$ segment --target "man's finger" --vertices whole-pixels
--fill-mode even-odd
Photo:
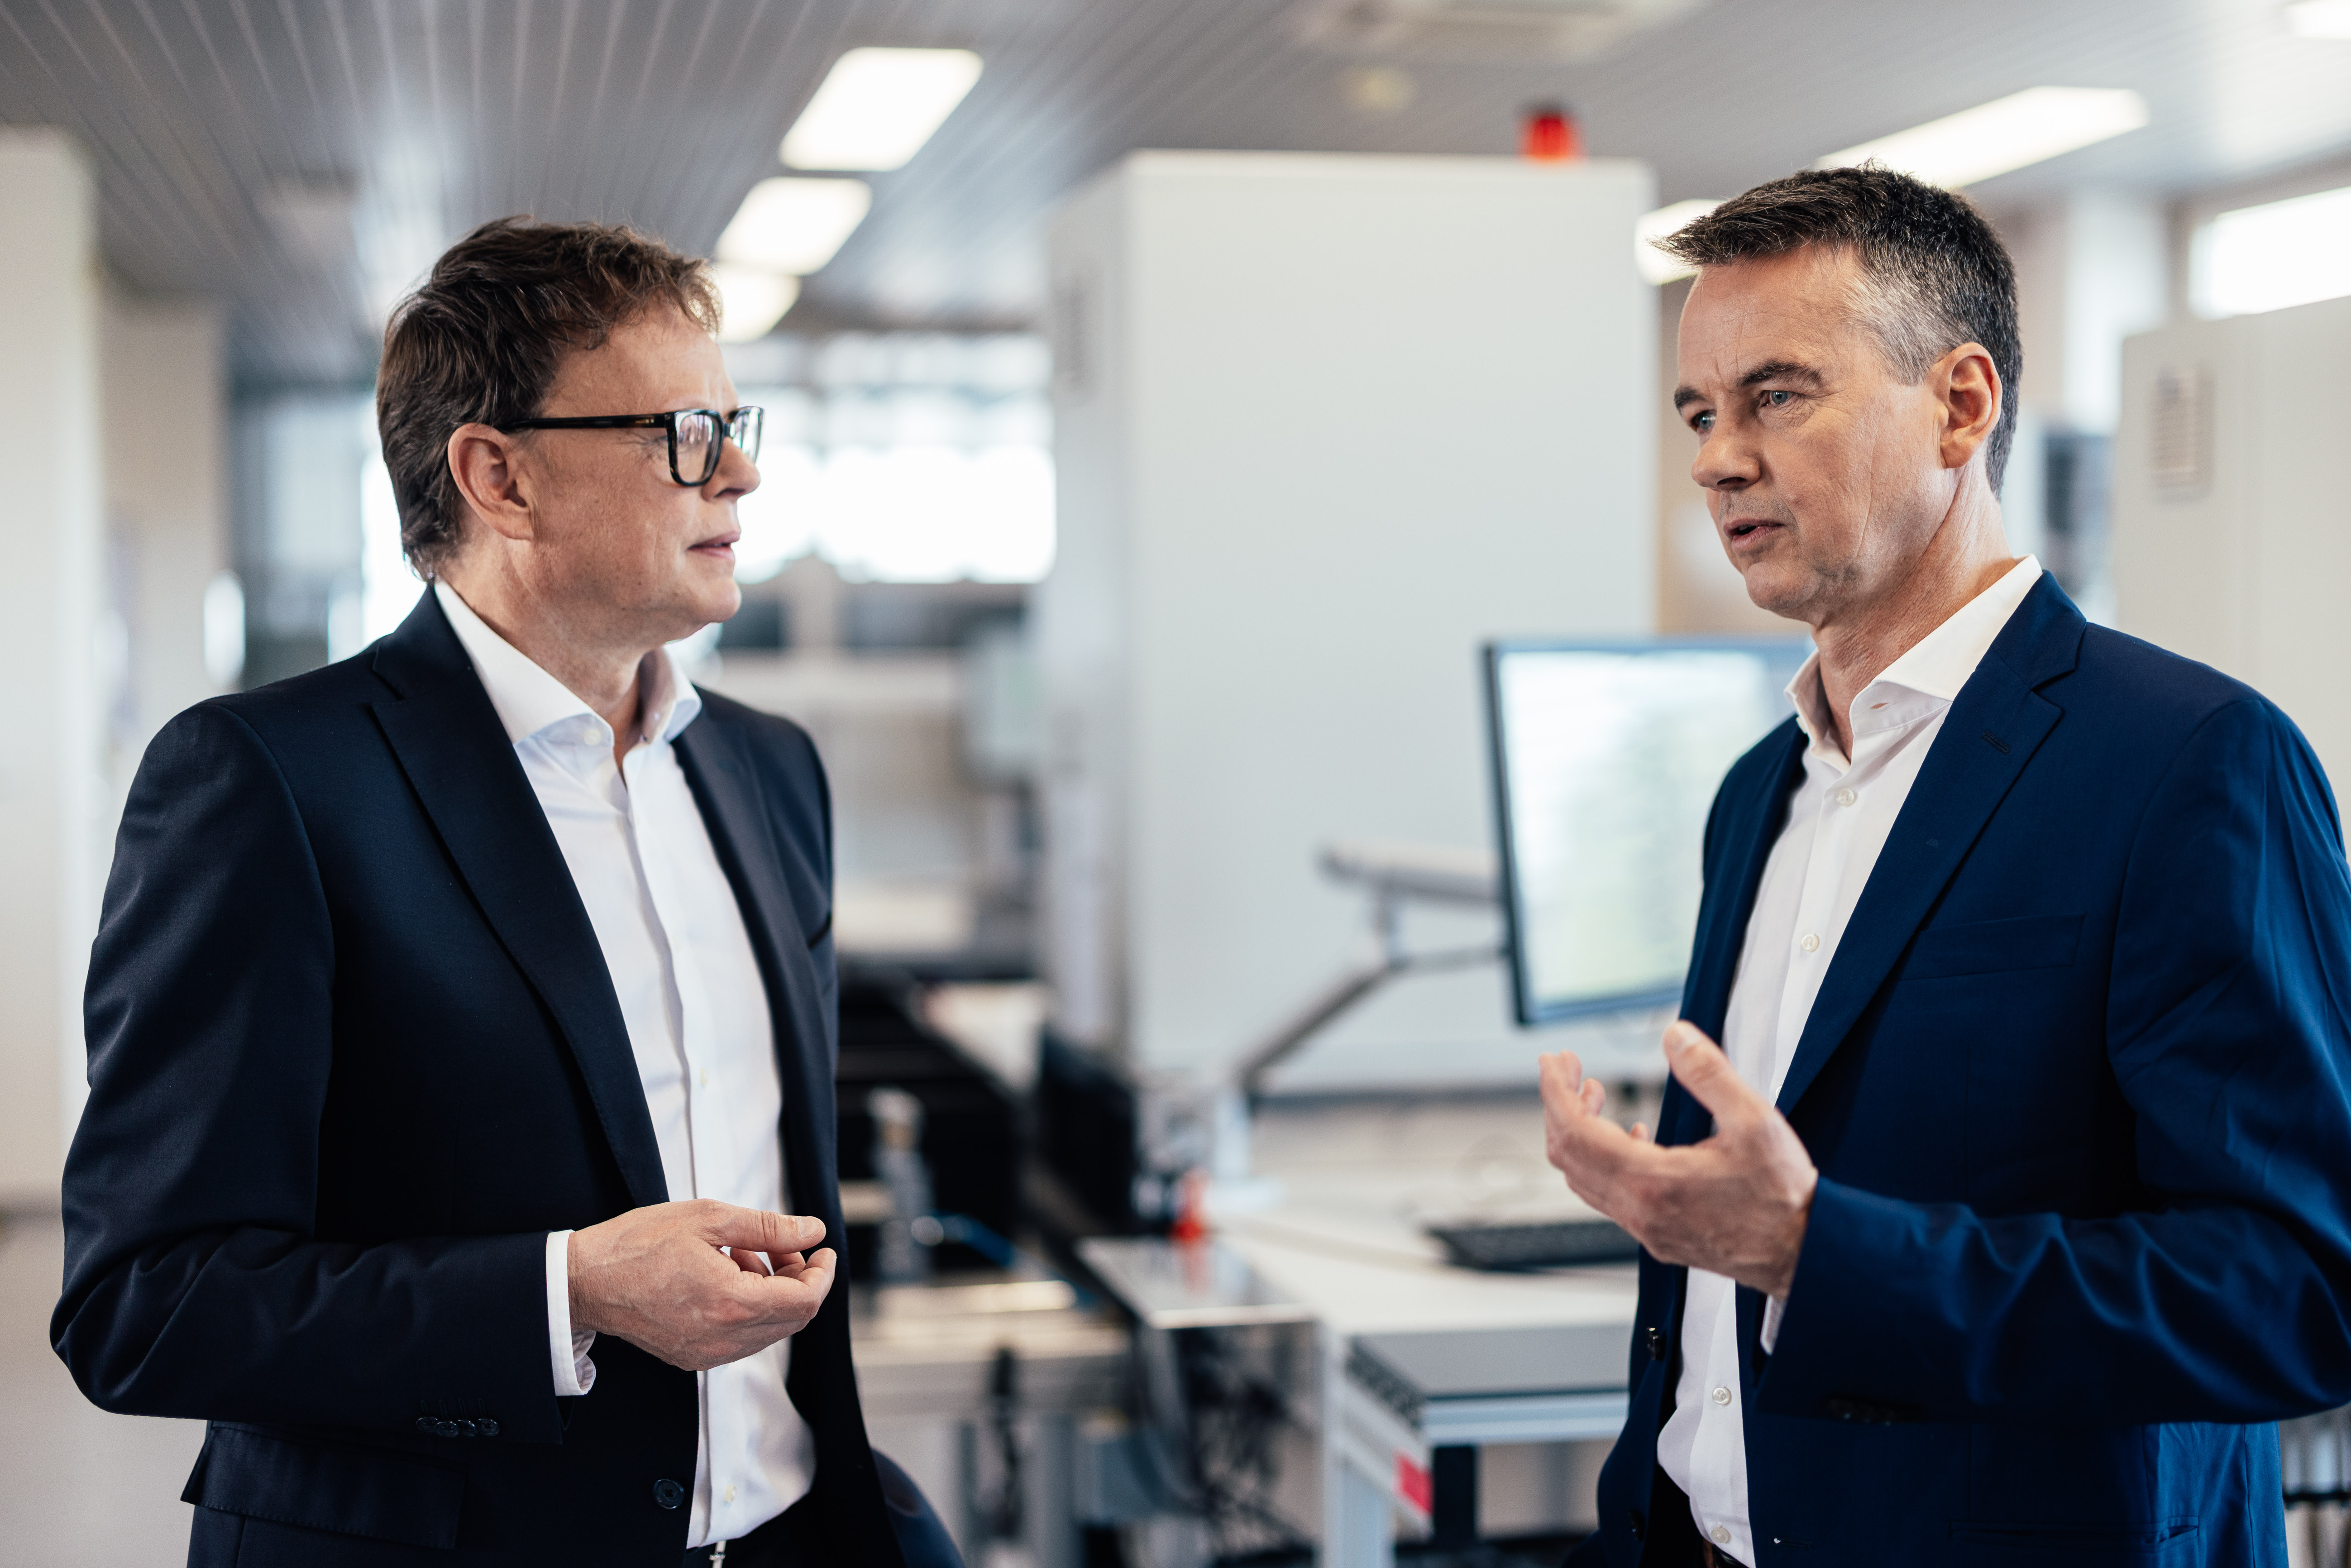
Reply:
[[[1665,1033],[1664,1041],[1670,1070],[1695,1099],[1722,1124],[1736,1119],[1744,1121],[1770,1108],[1758,1093],[1740,1077],[1724,1052],[1696,1026],[1685,1020],[1677,1020]]]
[[[714,1216],[705,1223],[704,1235],[714,1244],[758,1251],[775,1255],[806,1249],[824,1239],[824,1223],[811,1217],[787,1215],[726,1205],[713,1205]]]
[[[1572,1051],[1542,1054],[1539,1059],[1539,1086],[1547,1111],[1564,1116],[1572,1108],[1580,1109],[1579,1092],[1583,1080],[1580,1060]]]

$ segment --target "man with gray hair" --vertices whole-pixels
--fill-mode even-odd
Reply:
[[[1681,319],[1677,407],[1723,547],[1757,603],[1810,626],[1818,650],[1789,686],[1798,712],[1729,770],[1705,831],[1705,893],[1657,1129],[1617,1127],[1572,1052],[1541,1061],[1550,1155],[1573,1187],[1643,1242],[1629,1418],[1600,1483],[1600,1528],[1575,1560],[1614,1564],[2283,1563],[2277,1419],[2351,1401],[2351,888],[2334,797],[2309,745],[2283,713],[2238,682],[2085,621],[2052,578],[2007,546],[1999,503],[2021,366],[2011,264],[1989,224],[1962,198],[1876,167],[1807,172],[1757,187],[1673,236],[1667,247],[1700,268]]]

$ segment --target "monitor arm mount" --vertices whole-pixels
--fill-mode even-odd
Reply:
[[[1358,883],[1368,892],[1379,956],[1338,977],[1233,1065],[1230,1082],[1251,1105],[1258,1102],[1269,1072],[1305,1046],[1313,1037],[1391,978],[1409,972],[1431,972],[1480,966],[1504,956],[1502,947],[1493,944],[1416,953],[1407,946],[1402,934],[1402,911],[1408,902],[1451,904],[1458,906],[1490,907],[1499,902],[1498,875],[1492,856],[1482,852],[1406,845],[1347,842],[1325,845],[1319,857],[1320,866],[1332,880]]]

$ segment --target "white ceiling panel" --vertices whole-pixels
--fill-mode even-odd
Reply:
[[[1552,98],[1574,108],[1590,152],[1650,159],[1667,199],[1725,195],[1834,151],[2033,86],[2131,87],[2149,102],[2147,128],[1988,183],[1976,193],[2002,204],[2078,182],[2186,193],[2351,150],[2351,43],[2294,38],[2266,0],[1977,0],[1961,9],[1859,0],[1717,0],[1695,7],[1622,2],[1628,16],[1665,16],[1585,58],[1443,47],[1409,30],[1363,48],[1329,25],[1329,0],[0,0],[0,121],[59,123],[85,138],[99,171],[109,265],[138,290],[217,295],[230,302],[236,374],[247,383],[365,379],[380,308],[465,227],[509,211],[632,222],[695,250],[708,248],[753,183],[778,172],[778,141],[838,56],[861,44],[972,47],[987,61],[977,88],[904,169],[873,175],[873,213],[805,289],[787,325],[990,327],[1032,323],[1041,308],[1043,214],[1074,184],[1129,150],[1147,146],[1499,154],[1512,150],[1521,108]]]

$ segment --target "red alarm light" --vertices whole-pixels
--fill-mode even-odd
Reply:
[[[1524,157],[1534,161],[1557,162],[1573,162],[1583,156],[1579,127],[1573,116],[1559,104],[1540,104],[1528,110],[1522,120],[1520,152]]]

